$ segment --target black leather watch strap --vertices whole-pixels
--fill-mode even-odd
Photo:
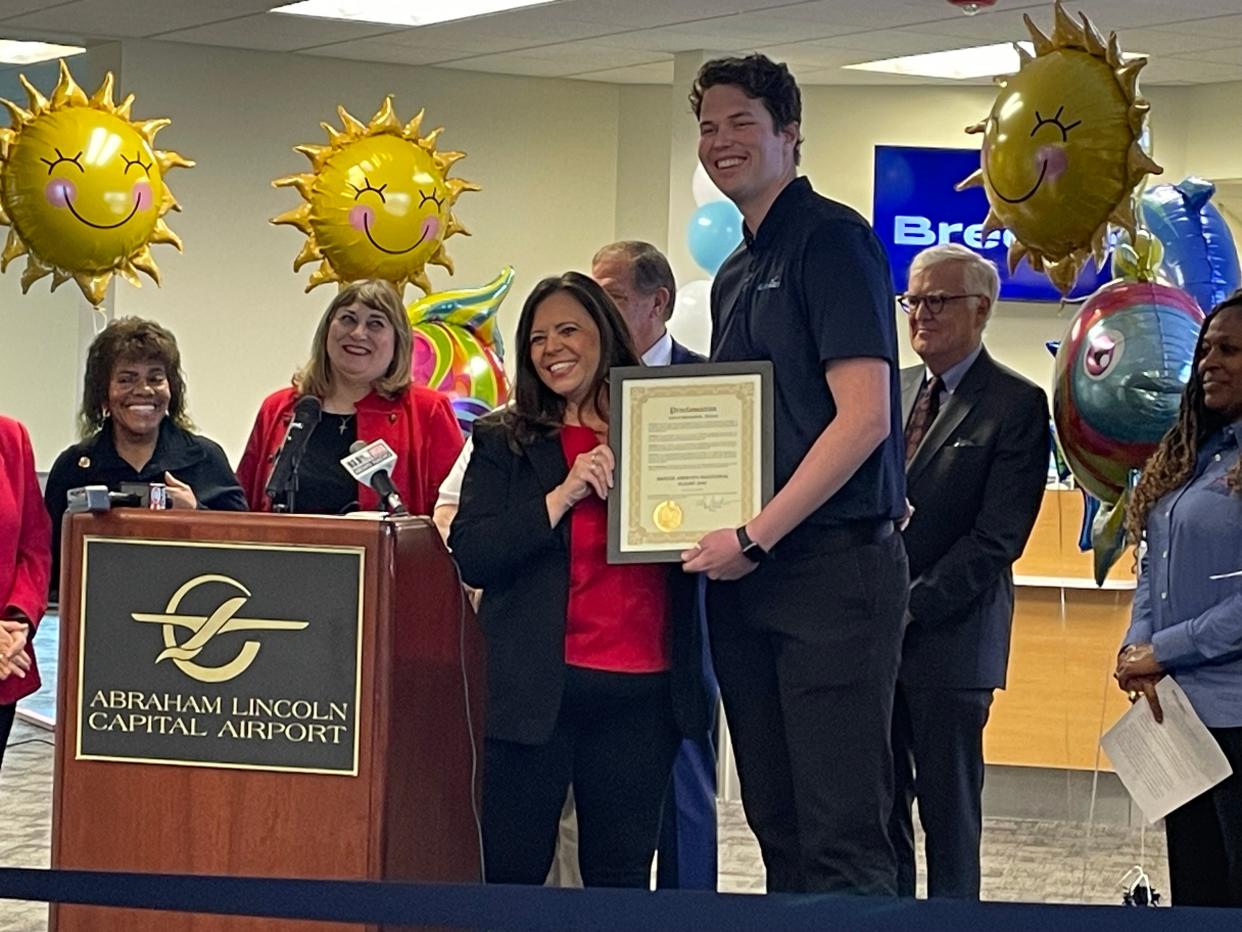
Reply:
[[[762,546],[752,540],[743,525],[738,527],[736,531],[742,554],[753,562],[758,563],[768,558],[769,554]]]

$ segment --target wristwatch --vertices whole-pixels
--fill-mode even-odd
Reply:
[[[751,539],[744,524],[736,529],[738,541],[743,555],[754,563],[762,562],[769,557],[769,553],[759,544]]]

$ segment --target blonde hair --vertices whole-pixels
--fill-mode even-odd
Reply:
[[[313,338],[310,357],[306,364],[294,374],[292,381],[299,394],[324,398],[330,393],[333,377],[327,350],[328,331],[335,314],[344,307],[359,305],[381,312],[393,328],[395,336],[393,358],[384,375],[373,383],[373,390],[386,397],[394,398],[403,393],[411,382],[412,330],[398,292],[390,282],[375,279],[354,282],[343,287],[322,316]]]

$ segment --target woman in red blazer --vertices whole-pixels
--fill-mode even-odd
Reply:
[[[17,701],[37,690],[40,682],[30,641],[46,607],[51,561],[51,528],[36,475],[32,447],[26,430],[19,422],[0,415],[0,591],[3,595],[3,608],[0,612],[0,764],[14,718]]]
[[[372,510],[379,508],[379,497],[370,487],[357,484],[339,463],[355,441],[385,440],[398,457],[391,478],[407,509],[414,514],[430,514],[439,488],[464,442],[449,399],[434,390],[410,385],[412,333],[397,291],[387,282],[372,280],[353,283],[342,289],[323,315],[313,339],[310,360],[294,377],[292,386],[273,393],[263,401],[237,472],[252,511],[269,511],[273,505],[264,492],[299,399],[307,394],[321,400],[323,417],[311,434],[300,467],[294,511],[302,513],[338,514],[357,509]]]

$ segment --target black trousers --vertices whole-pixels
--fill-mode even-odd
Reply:
[[[529,745],[493,739],[485,740],[482,823],[487,882],[542,885],[554,858],[560,813],[571,782],[578,817],[579,863],[584,885],[649,888],[652,859],[658,842],[662,804],[680,735],[673,716],[668,674],[623,674],[567,666],[562,705],[552,738],[543,745]]]
[[[897,895],[915,897],[916,867],[912,805],[917,796],[920,821],[924,829],[927,864],[928,897],[980,898],[980,847],[982,827],[982,793],[984,774],[982,737],[993,699],[993,689],[949,689],[908,687],[898,684],[895,696],[892,733],[896,794],[889,828],[897,859]]]
[[[0,766],[2,766],[6,747],[15,716],[16,703],[6,705],[0,705]]]
[[[1168,815],[1165,819],[1172,902],[1175,906],[1242,907],[1242,727],[1208,729],[1220,745],[1234,771],[1227,779]]]
[[[892,533],[878,542],[841,544],[840,535],[802,527],[777,547],[777,556],[740,580],[709,585],[708,604],[713,656],[735,751],[747,821],[760,842],[770,892],[833,892],[878,895],[896,894],[896,867],[887,829],[894,795],[889,733],[908,591],[908,566],[900,534]]]

